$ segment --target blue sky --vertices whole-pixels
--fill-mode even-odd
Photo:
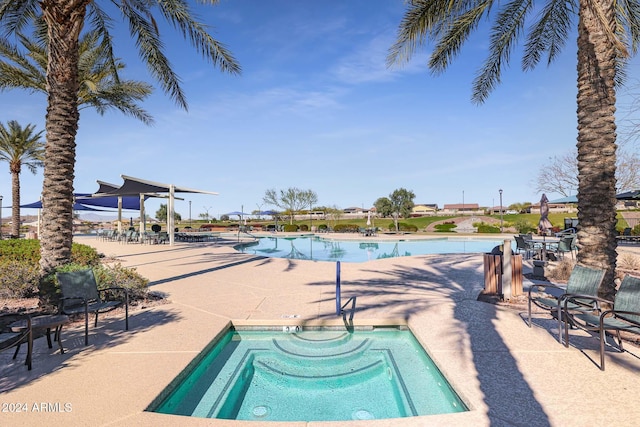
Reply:
[[[499,204],[499,189],[503,189],[503,204],[540,200],[533,183],[537,172],[552,157],[573,149],[576,138],[576,68],[575,37],[571,38],[561,57],[548,68],[544,63],[532,72],[522,73],[517,52],[503,75],[503,81],[482,106],[470,103],[472,80],[487,54],[487,35],[481,31],[469,41],[448,71],[435,77],[425,68],[430,46],[417,53],[411,62],[393,70],[385,68],[385,60],[404,10],[402,0],[299,1],[287,0],[223,0],[216,6],[194,5],[194,10],[211,28],[212,34],[232,51],[244,70],[239,77],[221,73],[201,59],[178,34],[166,29],[163,34],[168,56],[182,80],[190,111],[181,111],[159,88],[143,105],[157,121],[152,127],[112,111],[101,117],[90,110],[82,110],[78,134],[75,188],[77,192],[97,191],[96,179],[120,185],[121,174],[186,187],[219,192],[219,196],[183,194],[175,210],[188,219],[190,200],[193,219],[206,210],[213,216],[239,210],[271,209],[261,201],[267,189],[309,188],[318,194],[318,205],[345,207],[367,207],[400,187],[414,191],[417,203],[451,204],[464,202],[489,206]],[[1,121],[15,120],[44,129],[46,96],[14,90],[0,93]],[[124,76],[154,83],[145,66],[140,61],[124,24],[115,28],[116,55],[127,64]],[[21,175],[23,204],[38,200],[42,184],[42,171],[35,176],[25,170]],[[0,191],[7,207],[12,189],[7,164],[0,164]],[[161,201],[148,201],[147,212],[153,216]],[[622,91],[619,96],[621,114],[629,100]],[[632,78],[637,67],[635,59],[628,70]]]

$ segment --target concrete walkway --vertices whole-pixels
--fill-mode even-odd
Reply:
[[[124,331],[123,315],[102,316],[97,328],[90,327],[90,346],[83,346],[83,324],[74,324],[63,331],[64,354],[48,349],[44,338],[36,339],[33,371],[23,366],[23,351],[16,362],[11,360],[12,351],[0,352],[0,426],[62,425],[67,426],[199,426],[336,426],[341,425],[401,426],[515,425],[520,426],[637,425],[640,414],[640,349],[629,345],[626,354],[607,348],[607,372],[601,372],[596,365],[598,340],[578,331],[571,331],[571,347],[567,349],[556,341],[556,323],[543,313],[535,317],[531,330],[526,323],[526,309],[520,311],[475,301],[483,286],[482,255],[472,254],[394,258],[356,264],[342,263],[343,300],[355,294],[359,301],[355,322],[366,325],[407,323],[471,410],[460,414],[360,422],[320,422],[268,423],[188,418],[144,412],[146,408],[170,382],[229,322],[279,325],[309,323],[342,324],[335,316],[335,263],[263,258],[236,253],[227,242],[166,245],[140,245],[98,241],[92,237],[77,237],[78,242],[92,245],[105,255],[116,257],[124,266],[133,267],[151,280],[150,289],[167,295],[170,303],[146,308],[134,307],[130,313],[130,331]]]

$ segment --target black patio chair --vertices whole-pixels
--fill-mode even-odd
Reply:
[[[128,289],[123,287],[111,287],[102,289],[98,289],[93,270],[87,269],[71,272],[57,272],[56,276],[59,283],[62,296],[59,310],[61,314],[71,315],[84,313],[85,317],[85,345],[88,345],[88,325],[89,313],[95,313],[95,320],[94,327],[97,327],[98,318],[98,314],[110,311],[124,304],[125,306],[125,330],[129,329],[128,317],[129,299]],[[124,295],[124,300],[106,300],[102,298],[102,294],[110,294],[116,292]]]

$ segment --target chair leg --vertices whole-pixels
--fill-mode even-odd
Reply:
[[[600,369],[601,371],[605,371],[605,346],[606,334],[605,332],[601,327],[599,331],[600,335]]]
[[[89,321],[88,316],[88,306],[86,302],[85,303],[85,346],[89,345],[88,344],[88,325]]]

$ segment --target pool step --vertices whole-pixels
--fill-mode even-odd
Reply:
[[[272,343],[279,358],[285,361],[302,361],[308,365],[325,366],[334,366],[338,363],[347,363],[352,360],[360,358],[363,352],[367,351],[371,345],[371,341],[367,339],[354,339],[342,337],[335,340],[325,342],[311,341],[302,341],[294,337],[283,339],[274,339]]]
[[[307,388],[310,383],[324,387],[343,387],[368,381],[373,378],[387,375],[391,380],[393,376],[382,354],[374,355],[360,355],[360,359],[347,361],[338,365],[331,366],[321,363],[317,363],[305,358],[295,359],[275,357],[261,354],[256,356],[253,363],[254,374],[268,378],[285,387]]]

